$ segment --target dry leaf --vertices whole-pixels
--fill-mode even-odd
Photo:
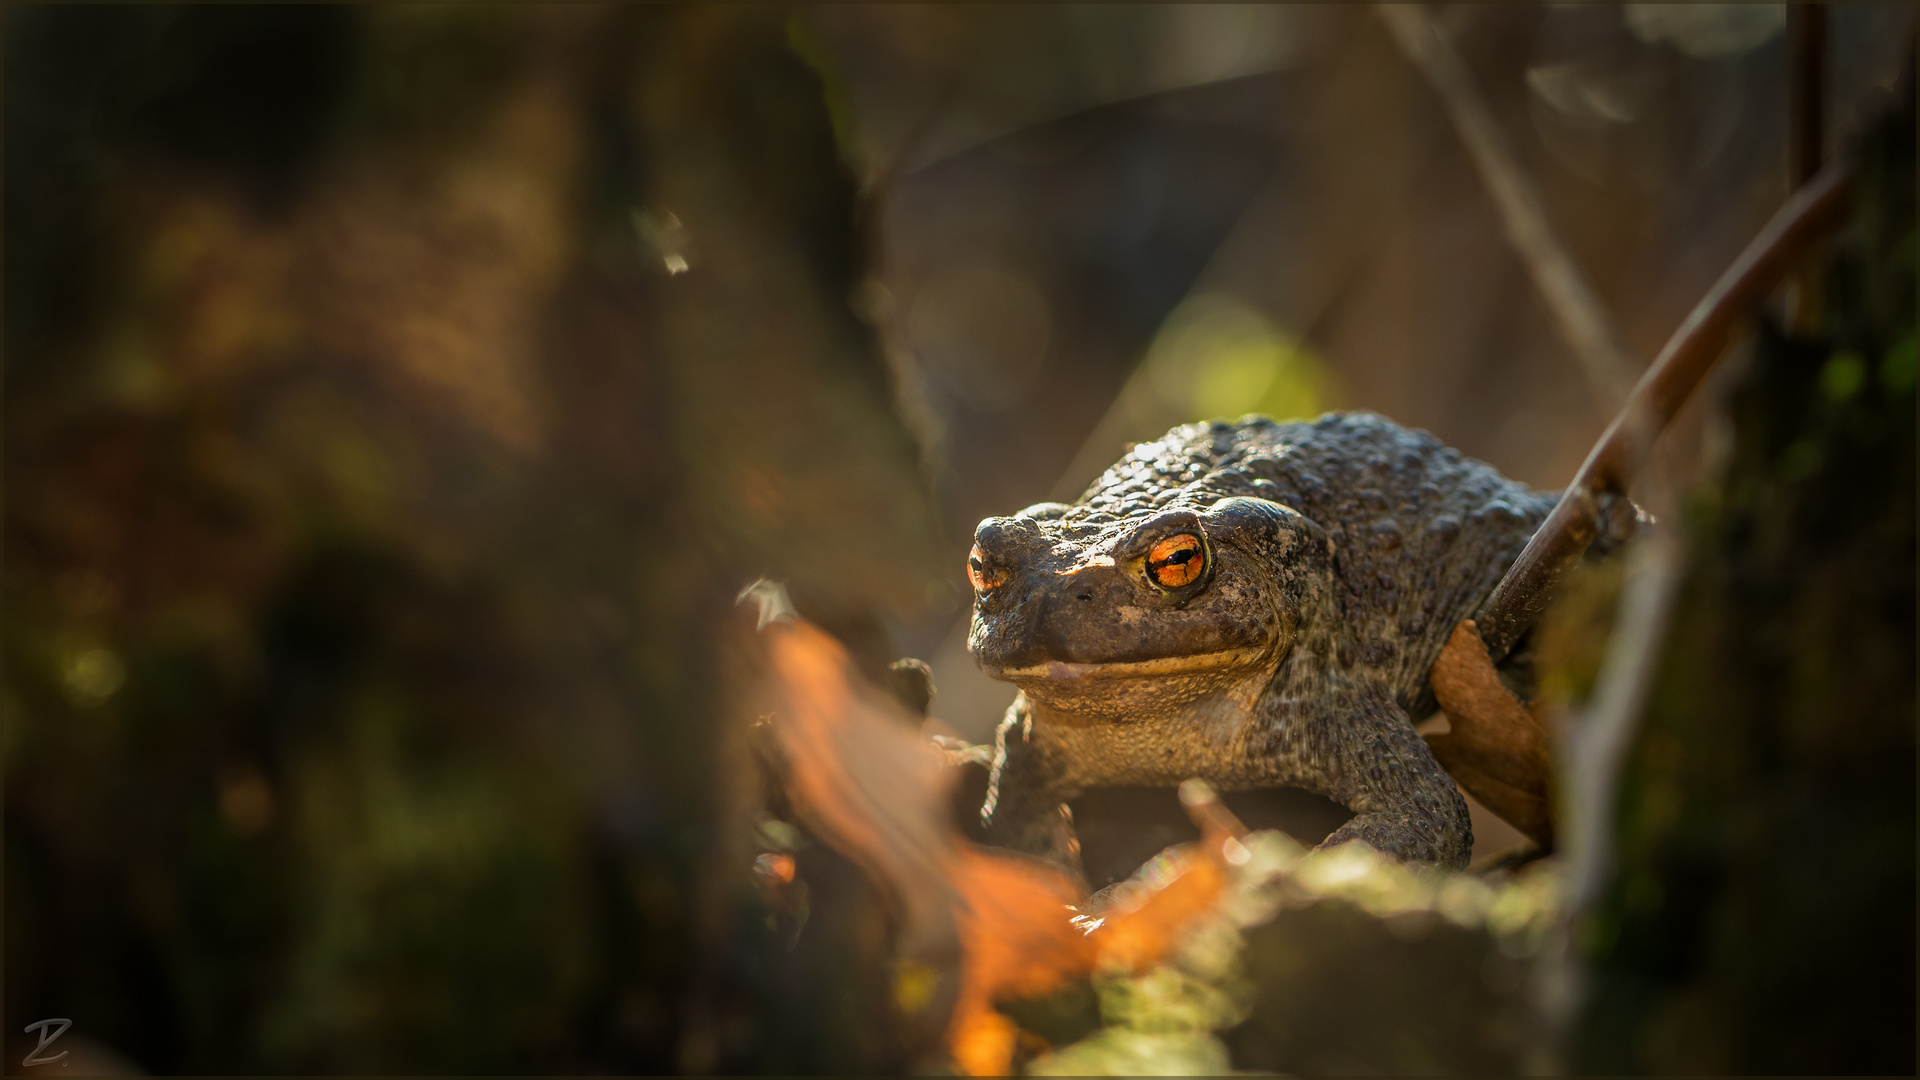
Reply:
[[[764,624],[774,731],[784,753],[790,798],[820,838],[853,859],[903,907],[902,951],[924,959],[943,955],[942,943],[958,943],[958,976],[944,1039],[957,1067],[972,1076],[1008,1073],[1023,1033],[993,1006],[997,1000],[1044,995],[1097,970],[1138,971],[1165,960],[1193,920],[1209,911],[1226,885],[1226,867],[1244,830],[1203,785],[1188,784],[1181,793],[1205,832],[1201,843],[1167,850],[1093,910],[1066,874],[1032,859],[973,846],[960,838],[945,815],[953,770],[933,743],[915,735],[900,705],[862,680],[837,640],[782,610],[777,598],[763,596]],[[921,992],[913,1000],[928,1003],[935,995]]]
[[[1551,786],[1552,764],[1546,727],[1502,684],[1472,619],[1458,625],[1430,671],[1430,683],[1451,727],[1447,733],[1425,736],[1436,758],[1470,794],[1547,850],[1552,850]]]

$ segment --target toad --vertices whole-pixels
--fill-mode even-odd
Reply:
[[[1328,797],[1355,813],[1324,845],[1359,840],[1401,860],[1463,868],[1473,846],[1467,804],[1413,725],[1436,709],[1427,673],[1457,624],[1473,615],[1552,507],[1553,496],[1531,490],[1419,432],[1365,412],[1287,424],[1261,417],[1184,426],[1130,451],[1073,504],[1045,503],[980,523],[967,565],[975,601],[968,648],[986,673],[1020,690],[997,732],[983,818],[988,842],[1041,857],[1080,877],[1077,845],[1065,803],[1088,789],[1122,785],[1174,785],[1197,776],[1224,790],[1292,786]]]

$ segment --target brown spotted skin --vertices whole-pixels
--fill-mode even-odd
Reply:
[[[991,842],[1048,858],[1077,873],[1077,849],[1060,804],[1093,786],[1177,783],[1198,775],[1227,790],[1289,785],[1327,796],[1357,814],[1325,843],[1359,839],[1403,860],[1462,867],[1473,840],[1465,803],[1412,725],[1435,709],[1425,676],[1456,623],[1472,615],[1552,506],[1553,497],[1514,483],[1423,433],[1364,412],[1283,425],[1263,418],[1181,427],[1128,453],[1074,505],[1044,504],[978,526],[975,552],[994,587],[977,593],[969,647],[986,672],[1021,689],[997,735],[992,781],[982,813]],[[1149,561],[1187,546],[1187,535],[1201,539],[1205,567],[1185,585],[1189,573],[1149,575]]]

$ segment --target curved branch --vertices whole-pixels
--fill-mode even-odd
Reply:
[[[1855,177],[1852,163],[1842,158],[1827,166],[1780,209],[1691,312],[1632,391],[1627,402],[1585,460],[1574,480],[1474,618],[1495,661],[1501,660],[1553,596],[1556,585],[1598,535],[1601,508],[1625,493],[1656,439],[1725,350],[1739,321],[1791,271],[1803,253],[1838,223]]]

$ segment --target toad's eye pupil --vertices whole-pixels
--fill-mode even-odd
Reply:
[[[1001,586],[1007,579],[1007,572],[1002,568],[989,569],[983,561],[981,550],[977,546],[970,552],[967,562],[969,580],[976,592],[984,594]]]
[[[1193,584],[1201,578],[1206,565],[1204,548],[1198,537],[1190,534],[1180,534],[1162,540],[1155,544],[1147,556],[1147,574],[1154,584],[1165,589],[1179,589]]]

